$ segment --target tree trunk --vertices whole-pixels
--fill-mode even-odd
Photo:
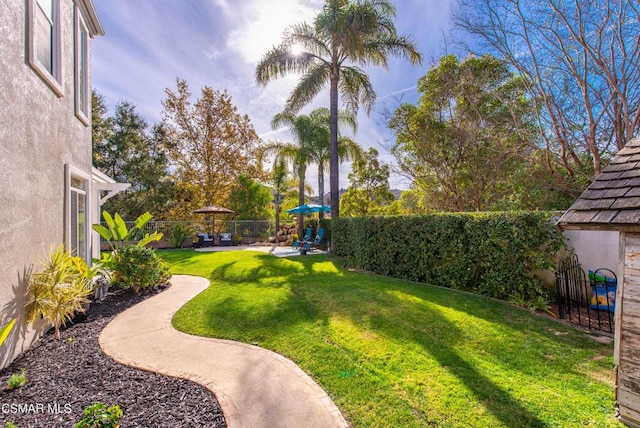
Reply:
[[[299,166],[298,174],[299,176],[299,206],[304,205],[305,201],[304,200],[305,180],[306,170],[305,166]],[[304,216],[300,214],[298,217],[298,235],[300,240],[304,235]]]
[[[276,192],[274,196],[275,214],[275,227],[274,236],[276,239],[276,243],[278,242],[277,239],[278,238],[277,234],[279,230],[280,226],[280,193]]]
[[[338,143],[338,81],[339,77],[338,70],[332,70],[330,78],[330,184],[331,206],[331,218],[339,218],[339,166]]]
[[[324,166],[321,162],[318,165],[318,202],[320,205],[324,205]],[[324,212],[320,211],[322,212],[319,212],[319,218],[324,218]]]

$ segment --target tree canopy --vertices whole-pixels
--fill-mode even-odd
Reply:
[[[526,94],[526,85],[499,60],[490,56],[470,57],[461,62],[454,56],[445,56],[419,80],[418,87],[421,97],[417,105],[405,104],[398,108],[388,124],[396,136],[396,143],[392,150],[403,173],[410,178],[422,194],[431,210],[460,211],[478,211],[499,208],[523,208],[541,203],[537,200],[528,201],[532,194],[519,188],[523,183],[530,188],[537,148],[529,142],[537,140],[533,104]]]
[[[156,219],[166,219],[174,203],[174,184],[168,173],[168,160],[166,152],[166,141],[164,131],[161,125],[155,125],[151,129],[132,103],[125,101],[117,103],[113,117],[106,117],[107,107],[103,97],[94,90],[92,111],[93,131],[93,150],[94,166],[117,181],[132,184],[128,190],[115,196],[107,201],[103,208],[109,211],[117,212],[126,219],[134,219],[146,212],[150,212]]]
[[[352,167],[352,171],[349,175],[350,186],[342,197],[341,202],[341,208],[343,215],[348,216],[355,217],[380,214],[386,214],[385,207],[394,202],[394,196],[389,187],[389,182],[390,170],[389,166],[379,161],[378,157],[379,153],[375,148],[371,147],[367,152],[353,163]]]
[[[190,216],[191,211],[206,205],[224,205],[241,174],[253,179],[262,178],[263,174],[256,161],[257,152],[260,141],[247,115],[240,114],[231,97],[226,91],[217,91],[208,86],[202,88],[200,97],[193,104],[187,82],[178,78],[176,92],[166,88],[166,98],[162,104],[166,135],[169,142],[168,151],[181,200],[179,205],[173,211],[176,218],[185,218]]]
[[[640,132],[640,11],[637,0],[582,0],[570,1],[548,0],[460,0],[455,16],[456,26],[475,42],[480,41],[475,47],[465,43],[467,49],[474,51],[479,48],[500,58],[521,76],[534,103],[537,123],[541,130],[542,144],[546,151],[545,165],[557,178],[556,182],[577,196],[591,179],[600,172],[607,159]]]

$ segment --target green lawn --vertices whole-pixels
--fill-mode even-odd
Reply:
[[[471,427],[532,427],[619,426],[614,417],[614,378],[612,345],[599,345],[585,334],[504,303],[447,289],[345,270],[340,259],[327,256],[302,257],[283,259],[262,253],[241,251],[205,253],[184,250],[158,252],[171,264],[173,273],[199,275],[210,279],[212,285],[178,312],[172,322],[177,329],[196,335],[224,338],[257,344],[287,356],[294,361],[326,390],[354,427],[412,427],[416,426]]]

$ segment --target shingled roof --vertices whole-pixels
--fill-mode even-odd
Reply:
[[[564,214],[556,224],[563,229],[618,230],[629,230],[640,231],[640,138],[631,139],[619,152],[608,166],[599,174],[595,180]]]

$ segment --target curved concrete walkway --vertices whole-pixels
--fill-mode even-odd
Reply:
[[[172,316],[180,307],[209,286],[208,280],[199,277],[176,275],[171,278],[172,287],[165,291],[138,304],[117,316],[102,332],[99,338],[100,345],[106,354],[123,364],[163,374],[192,380],[203,385],[214,392],[220,403],[229,428],[288,427],[349,427],[347,423],[326,393],[292,361],[278,354],[258,347],[231,341],[193,336],[173,330],[171,323]]]

